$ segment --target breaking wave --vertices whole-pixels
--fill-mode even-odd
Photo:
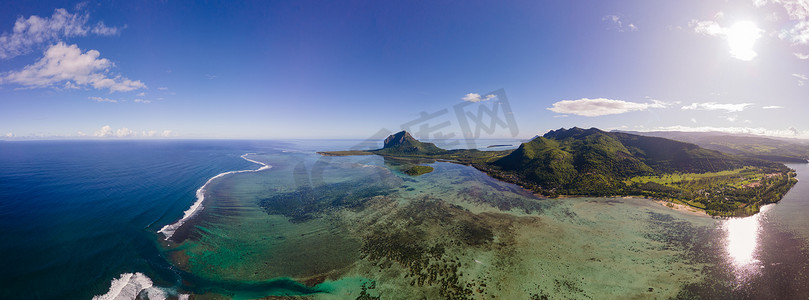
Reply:
[[[157,232],[161,233],[165,236],[165,240],[169,240],[173,235],[177,229],[181,227],[186,221],[193,217],[203,209],[203,205],[204,195],[207,187],[213,180],[230,174],[250,172],[257,172],[271,168],[271,166],[261,162],[247,158],[247,156],[256,153],[248,153],[241,156],[241,158],[254,163],[262,165],[260,168],[253,170],[248,170],[230,171],[219,174],[211,178],[196,191],[196,200],[189,209],[185,211],[183,217],[179,220],[171,224],[166,225]]]

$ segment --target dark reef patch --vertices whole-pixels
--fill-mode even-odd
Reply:
[[[395,221],[376,225],[375,229],[364,237],[361,252],[364,258],[384,270],[395,264],[403,269],[412,286],[431,286],[438,289],[440,296],[449,299],[471,299],[476,290],[482,292],[486,288],[485,283],[476,281],[466,282],[461,273],[461,259],[452,253],[463,253],[462,249],[477,248],[491,250],[492,242],[497,234],[504,234],[503,230],[497,228],[497,216],[486,214],[476,215],[459,206],[428,197],[415,200],[400,208],[393,215]]]
[[[541,202],[536,199],[528,199],[515,194],[509,194],[495,193],[488,189],[476,186],[472,186],[458,191],[458,197],[468,202],[478,204],[483,204],[498,208],[502,211],[509,211],[513,209],[519,209],[528,214],[534,213],[539,214],[545,210],[549,204],[548,202]],[[498,185],[494,185],[499,188],[503,188]]]
[[[270,215],[282,215],[288,218],[290,222],[297,223],[308,221],[319,216],[324,213],[341,209],[363,209],[366,202],[371,198],[377,196],[385,196],[393,193],[395,186],[370,177],[366,177],[361,179],[344,182],[327,184],[313,187],[307,185],[301,186],[290,192],[280,192],[269,197],[259,200],[259,205]]]

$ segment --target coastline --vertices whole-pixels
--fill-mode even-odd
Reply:
[[[664,199],[656,199],[637,196],[595,196],[599,198],[610,198],[633,199],[641,199],[654,202],[658,204],[679,212],[695,216],[714,218],[716,217],[709,214],[704,210],[691,206]],[[531,191],[521,186],[519,187],[531,193],[535,196],[544,199],[564,199],[585,198],[589,196],[573,195],[560,195],[554,198],[548,198],[538,193]],[[502,181],[508,183],[507,181]]]
[[[525,186],[523,181],[517,178],[500,176],[500,174],[477,164],[467,164],[459,162],[446,160],[448,162],[457,163],[471,166],[484,173],[488,176],[503,182],[514,184],[539,198],[556,199],[593,197],[610,198],[633,198],[650,200],[672,209],[693,215],[702,216],[713,218],[744,217],[754,216],[762,211],[758,211],[744,215],[723,216],[719,215],[711,215],[706,210],[686,204],[678,203],[680,200],[673,199],[649,198],[639,195],[607,195],[597,196],[560,194],[549,197]],[[783,198],[783,194],[776,202],[762,203],[764,205],[778,203]],[[790,189],[798,180],[791,176],[795,183],[791,183]]]
[[[711,218],[716,217],[707,213],[705,210],[695,207],[669,200],[663,199],[648,198],[640,196],[631,196],[610,195],[606,196],[595,196],[605,198],[627,198],[642,199],[651,201],[676,211],[696,216]],[[456,161],[437,159],[437,161],[442,161],[470,166],[482,172],[491,178],[507,183],[515,185],[527,192],[539,198],[548,199],[558,199],[577,198],[590,197],[583,195],[557,195],[552,198],[525,187],[518,180],[512,181],[500,176],[494,176],[497,174],[486,168],[482,168],[474,164],[468,164]],[[387,156],[367,151],[325,151],[327,152],[316,152],[323,156],[345,156],[368,155],[374,155]]]
[[[174,233],[179,229],[190,219],[197,215],[204,207],[203,205],[205,197],[206,188],[213,180],[230,174],[262,171],[271,168],[272,166],[258,161],[247,158],[248,155],[254,155],[257,153],[247,153],[240,156],[241,158],[253,163],[259,164],[262,166],[254,170],[240,170],[224,172],[212,177],[205,182],[195,193],[197,199],[184,213],[182,218],[175,222],[164,226],[156,232],[163,234],[166,241],[170,240]]]
[[[676,203],[672,201],[663,200],[659,199],[650,199],[659,204],[677,211],[692,215],[706,217],[710,218],[714,218],[714,216],[709,215],[706,211],[695,207],[679,203]]]

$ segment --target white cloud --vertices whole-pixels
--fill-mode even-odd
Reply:
[[[719,36],[724,34],[725,29],[720,26],[717,22],[713,21],[701,21],[694,19],[689,22],[689,27],[694,28],[694,31],[700,34],[711,36]]]
[[[129,91],[147,87],[142,81],[134,81],[119,75],[109,76],[109,69],[115,65],[107,59],[99,58],[100,54],[97,50],[89,50],[83,53],[76,45],[67,45],[61,42],[51,46],[46,50],[43,58],[31,65],[25,67],[19,71],[13,71],[0,78],[0,83],[10,82],[31,88],[51,87],[60,84],[67,88],[90,87],[101,90],[107,88],[110,92]]]
[[[797,53],[798,52],[794,53],[793,53],[798,59],[805,60],[809,59],[809,54]]]
[[[103,21],[99,21],[92,29],[91,32],[94,34],[108,36],[113,35],[117,35],[120,31],[120,29],[115,27],[107,27],[104,23]]]
[[[697,123],[697,120],[694,118],[692,118],[690,119],[692,123]]]
[[[166,87],[159,87],[156,89],[163,91],[168,90],[168,88]]]
[[[119,101],[115,99],[104,98],[100,97],[88,97],[88,99],[93,100],[97,102],[107,102],[116,103]]]
[[[115,136],[118,137],[129,137],[137,135],[135,132],[129,129],[124,127],[125,128],[121,128],[115,131]]]
[[[767,106],[761,107],[764,109],[781,109],[785,107],[779,106],[774,105],[772,106]]]
[[[124,127],[117,130],[108,125],[106,125],[97,130],[93,135],[94,137],[105,138],[124,138],[147,137],[158,137],[160,136],[165,137],[172,136],[172,130],[164,130],[161,135],[158,135],[159,131],[153,130],[144,130],[140,132]],[[81,136],[85,136],[80,130],[79,135]]]
[[[106,125],[94,133],[94,136],[97,137],[108,137],[113,135],[113,132],[110,126],[108,125]]]
[[[809,44],[809,20],[804,20],[796,23],[793,27],[788,30],[783,30],[779,35],[780,39],[785,39],[790,41],[794,44],[803,45]]]
[[[794,21],[792,27],[787,29],[782,30],[779,36],[782,39],[788,40],[795,44],[800,44],[804,45],[809,44],[809,1],[805,0],[754,0],[755,4],[760,7],[770,3],[782,6],[787,13],[789,19]]]
[[[496,97],[496,96],[491,94],[484,97],[483,98],[480,94],[474,93],[469,93],[465,95],[465,96],[461,98],[463,101],[474,102],[488,101]]]
[[[787,129],[795,135],[799,135],[800,133],[801,132],[794,127],[790,127]]]
[[[798,86],[803,86],[807,80],[809,80],[806,75],[802,74],[793,73],[792,76],[796,78]]]
[[[777,130],[761,128],[741,127],[712,127],[708,126],[694,127],[678,125],[671,126],[651,128],[649,131],[671,131],[694,132],[719,132],[739,134],[746,134],[770,136],[780,137],[803,138],[809,138],[809,131],[800,131],[793,127],[781,130]]]
[[[146,104],[151,103],[151,100],[138,99],[134,99],[134,102],[138,103],[142,103]]]
[[[738,120],[738,115],[729,115],[731,116],[726,116],[724,117],[727,121],[732,122],[734,122]]]
[[[137,96],[142,97],[146,96],[145,95],[145,92],[140,92],[142,93],[138,93]]]
[[[763,30],[758,27],[755,23],[743,21],[736,23],[729,27],[723,27],[717,22],[713,20],[703,21],[692,19],[689,23],[689,27],[693,28],[695,32],[703,35],[720,37],[726,40],[728,44],[731,56],[740,60],[749,61],[756,57],[757,53],[753,49],[755,42],[762,37]],[[722,19],[724,14],[720,12],[715,15],[714,19]]]
[[[786,10],[790,18],[794,20],[805,19],[809,17],[809,3],[805,0],[752,0],[757,7],[761,7],[766,5],[769,3],[780,5]]]
[[[89,33],[100,35],[114,35],[119,33],[120,29],[113,27],[107,27],[102,21],[93,26],[88,26],[89,16],[87,13],[81,14],[71,13],[62,8],[55,10],[51,17],[41,17],[34,15],[27,18],[18,17],[14,25],[11,33],[3,33],[0,37],[0,59],[7,59],[28,53],[33,50],[35,46],[46,43],[57,41],[63,38],[67,38],[79,36],[85,36]]]
[[[804,19],[809,18],[809,3],[805,0],[772,0],[773,3],[778,3],[782,4],[789,14],[790,18],[795,19]]]
[[[684,106],[680,109],[687,110],[706,110],[710,111],[715,110],[724,110],[730,112],[738,112],[742,111],[748,107],[752,105],[752,103],[728,104],[722,104],[714,102],[707,102],[705,103],[693,103],[687,106]]]
[[[547,109],[560,114],[571,114],[591,117],[615,114],[620,114],[633,111],[640,111],[652,108],[664,108],[668,104],[653,99],[651,103],[640,103],[601,98],[591,99],[583,98],[578,100],[564,100],[554,103],[552,107]]]
[[[635,24],[631,23],[624,25],[624,21],[622,20],[620,16],[614,15],[607,15],[602,17],[602,21],[610,22],[612,24],[612,28],[619,32],[632,31],[637,31],[638,27]]]

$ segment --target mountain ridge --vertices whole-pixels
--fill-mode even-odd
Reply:
[[[409,155],[418,154],[435,154],[442,153],[447,151],[436,146],[432,143],[422,142],[414,138],[406,131],[401,131],[387,137],[384,141],[383,148],[370,151],[372,152],[382,154],[411,154]]]
[[[670,131],[651,131],[647,132],[627,131],[612,131],[616,132],[647,136],[652,136],[692,143],[704,148],[744,156],[778,162],[801,163],[806,163],[809,158],[809,141],[790,138],[781,138],[742,134],[735,134],[720,132],[692,132]]]
[[[470,165],[498,179],[517,184],[536,193],[549,197],[564,195],[579,196],[640,196],[677,201],[703,210],[716,216],[749,215],[757,212],[761,205],[778,201],[796,183],[794,171],[779,163],[723,153],[715,150],[705,149],[695,144],[658,137],[652,137],[619,132],[608,132],[595,128],[585,129],[575,127],[550,131],[520,145],[516,150],[482,151],[474,149],[444,150],[431,143],[420,142],[405,131],[398,132],[385,139],[383,148],[362,153],[375,154],[394,159],[420,159],[437,160]],[[356,155],[356,151],[342,152],[322,152],[323,155]]]

